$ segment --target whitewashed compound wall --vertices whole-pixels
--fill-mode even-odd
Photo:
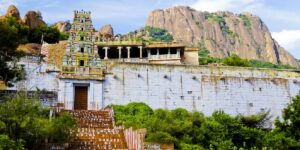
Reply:
[[[10,90],[25,89],[29,91],[35,91],[37,88],[58,93],[58,102],[64,103],[67,109],[73,109],[74,101],[74,84],[83,84],[88,85],[88,109],[93,110],[99,109],[112,104],[126,104],[130,102],[144,102],[153,108],[164,108],[171,109],[180,108],[185,108],[191,111],[200,111],[209,116],[213,111],[221,109],[230,114],[243,114],[247,115],[270,109],[274,117],[281,115],[281,111],[299,91],[300,89],[300,74],[296,72],[280,71],[265,69],[226,67],[191,66],[171,65],[122,64],[116,64],[107,68],[111,68],[106,75],[105,81],[99,81],[61,80],[57,78],[58,72],[48,72],[46,64],[38,64],[34,58],[27,58],[21,62],[25,65],[27,76],[27,80],[17,83],[15,87],[8,89]]]
[[[21,60],[19,64],[23,65],[26,73],[26,80],[21,81],[16,83],[14,87],[8,88],[8,90],[19,90],[36,91],[37,89],[50,91],[57,92],[58,90],[59,79],[57,78],[58,72],[52,70],[48,70],[48,67],[46,63],[42,62],[40,62],[40,58],[39,57],[31,56],[26,56],[21,59]]]
[[[227,113],[235,115],[240,114],[249,115],[265,110],[271,110],[271,114],[275,117],[281,115],[281,110],[290,102],[291,98],[297,94],[300,89],[300,74],[295,72],[279,71],[264,69],[224,67],[191,66],[157,65],[127,64],[115,64],[110,71],[112,73],[107,75],[104,84],[104,105],[117,104],[126,104],[130,102],[144,102],[153,108],[166,108],[168,109],[183,108],[193,111],[200,111],[209,116],[214,110],[223,110]]]

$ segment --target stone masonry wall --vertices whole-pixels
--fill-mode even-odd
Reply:
[[[107,68],[111,68],[110,73],[106,75],[106,79],[104,83],[104,105],[117,104],[126,104],[130,102],[144,102],[153,108],[166,108],[168,109],[183,108],[193,111],[200,111],[209,116],[214,110],[223,110],[227,113],[234,115],[239,114],[250,115],[262,111],[270,110],[274,118],[281,115],[281,110],[290,102],[291,98],[297,94],[300,89],[300,74],[296,72],[280,71],[265,69],[244,68],[232,67],[219,67],[197,66],[167,65],[153,65],[131,64],[115,64]]]

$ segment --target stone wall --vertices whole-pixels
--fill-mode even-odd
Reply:
[[[35,91],[39,89],[40,90],[49,91],[53,91],[57,92],[58,91],[58,87],[59,79],[55,77],[58,75],[58,72],[49,70],[48,65],[40,60],[40,58],[35,56],[26,56],[21,59],[20,64],[25,67],[24,68],[26,72],[26,80],[21,81],[15,84],[14,87],[8,88],[8,90],[18,90]]]
[[[240,68],[236,67],[220,67],[198,66],[168,65],[153,65],[131,64],[115,64],[107,68],[111,68],[110,73],[106,75],[106,79],[104,83],[104,105],[117,104],[126,104],[130,102],[144,102],[153,108],[168,108],[166,109],[184,108],[193,111],[200,111],[209,116],[214,110],[224,110],[225,112],[233,115],[240,114],[248,115],[263,111],[271,110],[271,114],[275,117],[281,115],[281,111],[291,99],[291,97],[295,96],[300,89],[300,74],[296,72],[269,70],[271,69]]]

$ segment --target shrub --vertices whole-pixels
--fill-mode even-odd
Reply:
[[[240,15],[239,17],[241,18],[245,27],[250,30],[252,26],[252,25],[249,19],[246,15]]]

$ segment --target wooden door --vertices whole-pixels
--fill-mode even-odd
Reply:
[[[77,110],[87,110],[88,96],[88,87],[80,86],[75,86],[75,98],[74,109]]]

